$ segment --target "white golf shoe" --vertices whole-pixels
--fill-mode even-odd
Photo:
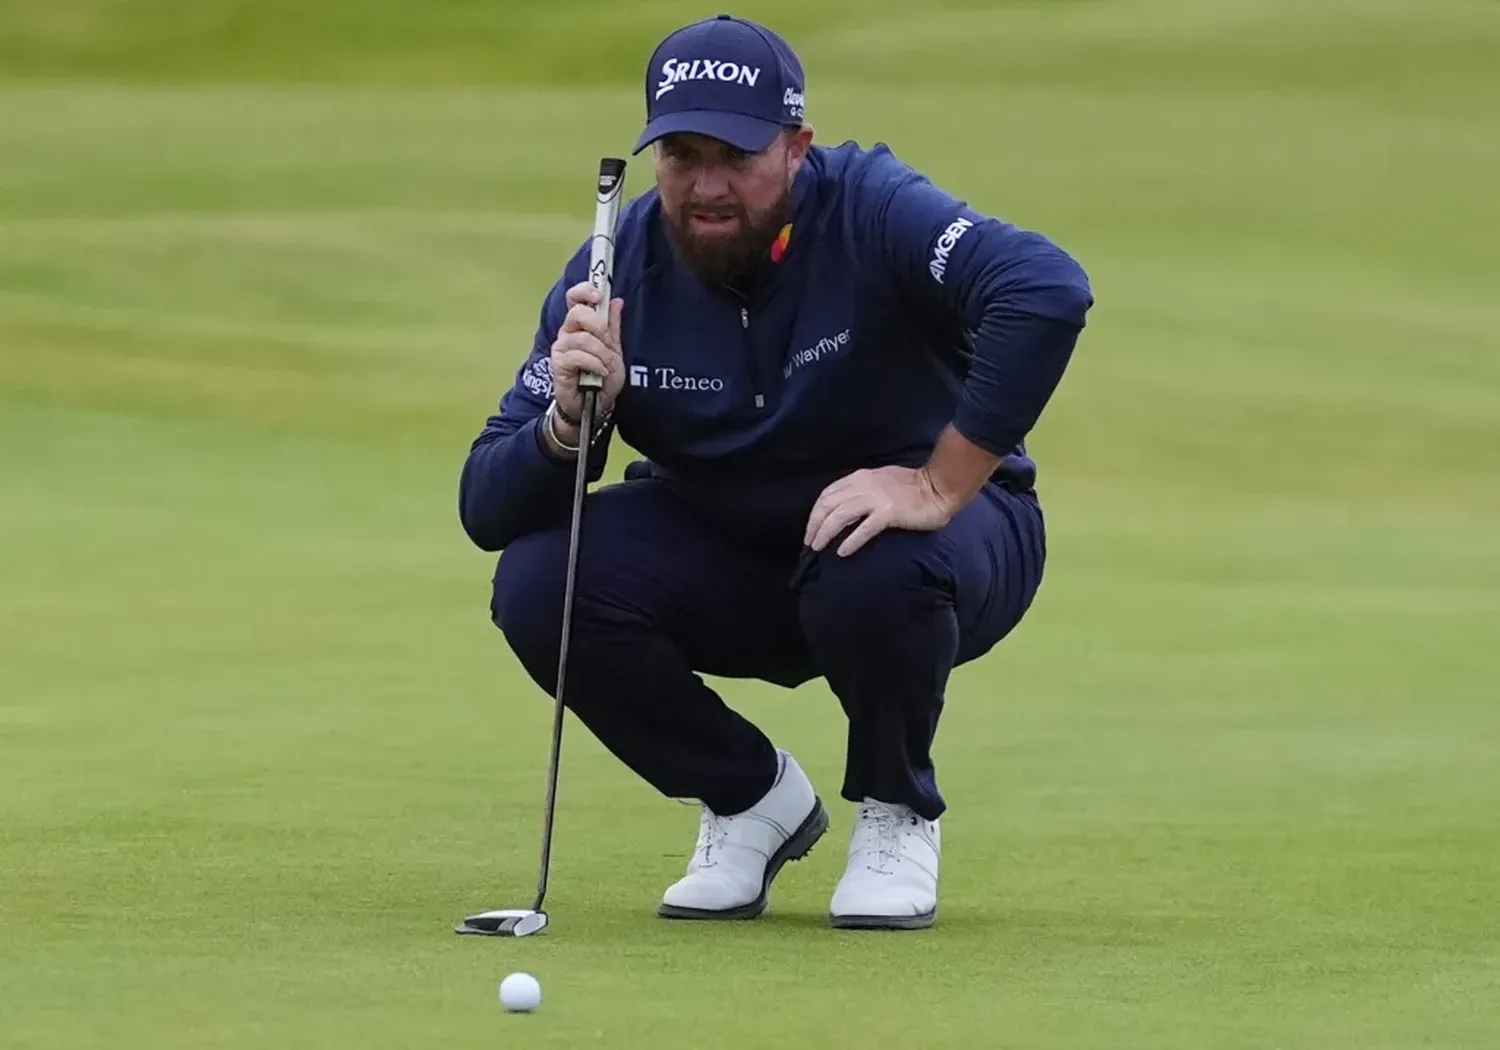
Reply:
[[[771,883],[786,862],[804,857],[827,829],[830,818],[805,773],[788,753],[778,752],[781,767],[770,791],[749,810],[730,816],[719,816],[703,805],[696,848],[684,876],[666,890],[657,911],[661,917],[683,919],[752,919],[761,914],[767,905]]]
[[[835,928],[864,929],[888,928],[911,929],[930,927],[936,922],[940,845],[939,822],[926,820],[904,805],[884,803],[867,798],[857,807],[845,871],[830,902],[830,921]]]

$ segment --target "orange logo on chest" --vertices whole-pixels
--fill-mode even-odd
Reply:
[[[786,254],[793,224],[785,224],[770,249],[770,256],[773,262],[779,263]]]

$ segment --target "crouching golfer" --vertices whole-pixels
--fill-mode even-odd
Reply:
[[[1047,238],[975,211],[879,146],[814,146],[801,63],[781,37],[756,24],[720,15],[676,30],[651,55],[645,86],[647,121],[635,149],[654,148],[656,186],[622,208],[609,323],[598,322],[585,242],[545,298],[532,350],[471,448],[461,476],[460,520],[475,545],[501,554],[493,582],[492,617],[528,674],[549,693],[555,689],[575,456],[586,454],[598,480],[613,433],[641,455],[622,481],[593,492],[585,511],[566,702],[613,755],[666,796],[702,802],[699,836],[684,877],[666,889],[657,912],[672,918],[747,918],[760,914],[780,866],[807,853],[830,820],[804,770],[698,676],[756,679],[790,687],[821,676],[839,700],[849,725],[841,796],[854,805],[846,870],[831,895],[834,926],[918,928],[936,920],[942,797],[930,753],[951,669],[985,654],[1016,626],[1037,593],[1045,556],[1044,522],[1024,441],[1060,381],[1094,300],[1084,270]],[[598,439],[580,454],[578,375],[603,375]]]

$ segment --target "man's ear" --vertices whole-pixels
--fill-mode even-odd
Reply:
[[[794,168],[799,165],[806,154],[814,139],[814,128],[808,124],[804,124],[799,127],[785,129],[784,134],[787,144],[787,150],[789,162]]]

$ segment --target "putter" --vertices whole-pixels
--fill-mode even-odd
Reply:
[[[543,908],[548,887],[558,774],[564,718],[564,693],[571,630],[584,494],[587,487],[588,456],[593,436],[598,391],[603,388],[603,378],[586,372],[579,377],[582,401],[579,447],[573,494],[570,541],[566,566],[562,627],[543,824],[543,838],[538,883],[533,905],[528,909],[502,909],[468,915],[454,930],[457,934],[522,937],[541,932],[550,922]],[[601,292],[598,315],[609,324],[615,232],[627,162],[621,158],[601,158],[598,176],[594,229],[591,244],[590,283]]]

